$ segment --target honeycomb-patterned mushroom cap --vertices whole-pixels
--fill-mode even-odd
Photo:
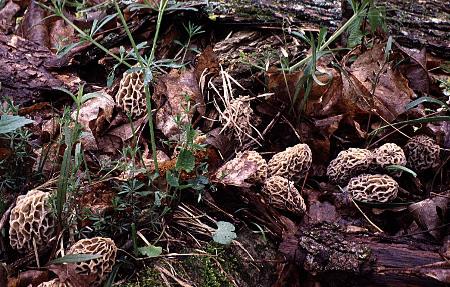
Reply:
[[[373,161],[373,155],[371,151],[366,149],[354,148],[350,148],[347,150],[341,151],[335,159],[331,161],[327,169],[327,174],[331,181],[338,184],[345,184],[354,176],[367,171],[370,168]]]
[[[36,287],[71,287],[73,286],[69,283],[65,282],[60,282],[60,280],[58,279],[53,279],[53,280],[41,283]]]
[[[235,135],[241,141],[252,137],[252,131],[255,125],[259,124],[259,118],[255,116],[254,112],[250,105],[250,99],[247,95],[243,97],[235,98],[230,100],[228,104],[223,111],[221,115],[220,120],[223,126],[228,129],[232,130]]]
[[[10,219],[10,226],[9,233],[10,243],[12,247],[20,252],[26,252],[34,249],[33,240],[38,248],[47,244],[54,235],[55,229],[55,216],[51,209],[49,201],[50,194],[39,190],[31,190],[25,195],[19,196],[16,201],[16,206],[11,210]]]
[[[416,171],[419,172],[435,167],[439,164],[439,160],[440,148],[433,139],[425,135],[419,135],[411,138],[404,147],[404,149],[407,159],[407,166]]]
[[[78,274],[87,275],[95,275],[95,279],[92,286],[99,286],[105,280],[107,276],[112,270],[112,268],[115,263],[117,248],[113,240],[109,238],[97,237],[89,239],[83,239],[78,241],[70,247],[68,254],[95,254],[102,255],[102,257],[82,262],[75,263],[76,265],[75,269]]]
[[[257,169],[255,173],[248,178],[249,183],[250,182],[260,182],[260,183],[264,182],[267,177],[268,171],[268,165],[266,161],[258,152],[254,151],[245,151],[243,152],[238,154],[236,157],[240,159],[244,157],[248,160],[253,162],[257,164]]]
[[[288,147],[285,151],[280,152],[276,154],[269,160],[268,165],[269,171],[269,175],[274,176],[279,176],[284,177],[290,180],[298,181],[306,175],[309,170],[311,166],[312,160],[312,154],[311,150],[308,145],[304,144],[298,144],[292,147]]]
[[[387,175],[375,174],[374,175],[368,174],[363,174],[358,176],[351,179],[346,188],[347,192],[355,199],[364,202],[372,202],[383,203],[388,202],[393,200],[397,197],[398,189],[398,183],[391,177]]]
[[[125,113],[130,113],[133,119],[138,118],[143,115],[146,111],[146,99],[144,87],[144,71],[134,71],[136,72],[127,73],[125,72],[120,82],[119,89],[117,93],[115,98],[117,105],[121,107]]]
[[[303,198],[292,182],[287,179],[280,176],[271,176],[266,180],[263,188],[262,193],[270,204],[276,208],[282,210],[286,210],[295,214],[300,215],[304,214],[306,210],[306,206]]]
[[[389,165],[393,165],[406,166],[406,157],[403,149],[394,143],[386,143],[381,146],[373,151],[374,159],[374,163],[378,169],[379,168],[383,169]],[[390,171],[389,174],[393,176],[400,176],[402,171]]]

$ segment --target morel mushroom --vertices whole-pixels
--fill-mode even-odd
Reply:
[[[351,179],[346,188],[347,192],[355,199],[359,201],[366,202],[370,202],[383,203],[388,202],[393,200],[397,197],[398,189],[398,183],[391,177],[387,175],[375,174],[374,175],[368,174],[363,174],[358,176]]]
[[[95,254],[102,255],[102,257],[86,261],[75,263],[76,267],[75,269],[78,274],[87,275],[94,275],[94,281],[91,286],[100,286],[107,276],[112,270],[112,268],[115,263],[115,259],[117,251],[117,248],[114,242],[109,238],[95,237],[90,239],[83,239],[78,241],[69,249],[68,254]]]
[[[298,144],[292,147],[288,147],[285,151],[280,152],[276,154],[270,159],[268,163],[269,173],[270,176],[279,176],[284,177],[290,180],[297,181],[305,177],[311,166],[312,160],[312,154],[311,150],[308,145],[304,144]]]
[[[241,97],[232,99],[226,104],[225,108],[221,114],[220,120],[224,128],[222,129],[227,129],[231,130],[241,143],[247,139],[252,137],[252,131],[257,129],[254,127],[259,124],[260,120],[254,113],[250,105],[250,97],[245,96]]]
[[[30,190],[26,195],[22,195],[17,198],[15,207],[11,210],[9,236],[11,246],[20,252],[25,252],[34,250],[34,244],[38,248],[47,244],[54,235],[55,229],[55,216],[51,209],[49,201],[50,194],[39,190]]]
[[[407,159],[407,166],[416,171],[421,172],[434,167],[439,164],[439,160],[440,148],[433,139],[425,135],[419,135],[411,138],[404,147],[404,149]]]
[[[292,182],[287,179],[280,176],[271,176],[266,180],[263,188],[262,193],[267,200],[267,203],[273,206],[278,209],[288,211],[298,215],[304,214],[306,210],[306,206],[304,200]]]
[[[264,182],[267,177],[268,169],[268,165],[266,161],[258,152],[254,151],[246,151],[241,153],[236,157],[239,158],[243,158],[243,157],[250,161],[254,162],[256,164],[257,168],[256,172],[249,177],[248,180],[250,182],[260,182],[260,183]]]
[[[393,165],[406,166],[406,157],[402,148],[397,145],[393,143],[386,143],[381,146],[373,151],[374,159],[374,164],[376,165],[376,169],[384,169],[388,166]],[[390,171],[389,174],[393,176],[401,176],[401,171]]]
[[[144,74],[141,70],[129,73],[124,73],[122,79],[120,83],[119,89],[116,95],[116,101],[117,105],[121,107],[125,113],[129,113],[133,119],[139,118],[141,116],[146,112],[146,99],[144,87]]]
[[[348,182],[352,177],[365,172],[369,169],[373,161],[373,156],[372,152],[366,149],[353,148],[349,148],[348,150],[341,151],[335,159],[331,161],[327,169],[327,176],[335,183],[340,184],[344,184]]]

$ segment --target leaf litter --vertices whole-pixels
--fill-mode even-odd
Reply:
[[[212,16],[206,19],[197,12],[205,4],[163,1],[120,3],[118,11],[102,2],[77,4],[81,10],[67,8],[65,19],[52,16],[44,4],[7,1],[0,9],[0,33],[7,39],[33,42],[43,49],[46,61],[29,61],[40,77],[35,99],[46,99],[32,105],[25,99],[31,92],[0,90],[2,104],[0,123],[1,228],[6,231],[9,223],[7,210],[19,195],[36,188],[51,194],[45,209],[63,203],[54,237],[43,250],[36,248],[28,254],[22,254],[10,247],[7,232],[2,234],[0,259],[6,267],[8,286],[38,286],[53,279],[76,286],[97,286],[95,273],[82,273],[73,263],[64,261],[65,250],[79,239],[100,237],[112,239],[119,249],[115,265],[107,279],[111,286],[142,286],[135,284],[161,282],[191,286],[297,286],[305,284],[327,284],[329,271],[336,273],[338,285],[350,273],[355,286],[363,286],[366,263],[371,272],[389,282],[397,276],[417,287],[420,282],[449,283],[448,258],[448,149],[450,135],[446,118],[449,112],[442,79],[448,79],[445,60],[425,49],[410,49],[383,35],[367,33],[353,49],[321,50],[323,33],[316,30],[307,34],[293,26],[270,29],[217,28]],[[355,177],[366,172],[372,184],[364,187],[358,198],[345,185],[332,184],[327,175],[328,164],[341,152],[354,148],[373,150],[385,143],[394,143],[402,147],[415,135],[428,135],[440,148],[440,160],[427,170],[412,170],[411,156],[406,164],[383,170],[376,166],[373,157],[364,172],[349,169]],[[269,179],[276,175],[264,169],[276,155],[300,143],[308,144],[312,154],[312,165],[300,178]],[[140,68],[135,63],[148,66],[142,71],[147,88],[140,91],[142,110],[151,109],[151,118],[145,112],[136,118],[114,99],[125,71]],[[61,96],[55,88],[67,88],[73,93],[83,85],[83,100]],[[157,11],[165,2],[168,21],[159,27]],[[104,254],[75,259],[88,267]],[[394,196],[381,194],[392,191],[384,186],[393,180],[399,185]],[[281,165],[298,166],[300,158],[293,154]],[[316,59],[299,69],[291,70],[289,65],[300,63],[302,59]],[[160,33],[160,45],[151,46],[156,26]],[[395,200],[379,203],[368,202],[378,196]],[[249,158],[248,151],[257,151],[262,161]],[[261,181],[254,181],[254,175],[262,170],[266,172]],[[265,192],[265,182],[276,182],[270,193]],[[386,180],[386,176],[400,170],[402,176]],[[312,46],[302,42],[307,36],[314,40]],[[127,38],[130,32],[136,42],[132,44]],[[305,211],[294,210],[303,204]],[[123,27],[122,17],[130,23]],[[198,17],[189,21],[189,13]],[[16,108],[15,103],[28,105]],[[7,49],[18,50],[14,44]],[[334,42],[334,47],[345,48]]]

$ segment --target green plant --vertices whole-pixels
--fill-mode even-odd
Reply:
[[[351,48],[355,47],[363,43],[363,38],[369,33],[364,30],[367,21],[370,26],[370,30],[372,34],[380,27],[383,31],[387,31],[387,28],[385,20],[386,18],[386,12],[385,7],[375,5],[374,0],[365,0],[360,3],[354,0],[347,0],[350,4],[355,14],[356,13],[361,10],[360,16],[353,22],[349,25],[348,29],[348,33],[347,46]]]
[[[187,25],[183,24],[183,26],[185,30],[188,35],[188,38],[185,44],[177,40],[173,41],[177,44],[181,46],[181,49],[177,55],[179,55],[183,51],[183,55],[181,59],[181,64],[183,64],[187,53],[188,51],[192,51],[196,53],[200,53],[200,51],[198,51],[198,49],[190,47],[191,42],[192,38],[196,36],[205,32],[200,25],[196,25],[189,21]],[[175,58],[177,57],[176,55]]]
[[[6,99],[6,106],[1,107],[0,114],[0,144],[10,153],[4,158],[0,159],[0,191],[4,191],[5,189],[20,190],[21,186],[25,183],[28,172],[26,171],[33,159],[30,150],[29,141],[31,134],[30,132],[22,127],[33,122],[33,121],[21,116],[17,116],[18,108],[10,99]]]
[[[321,28],[316,38],[311,34],[307,36],[302,32],[294,31],[290,33],[302,40],[310,46],[311,54],[295,64],[289,66],[285,64],[284,65],[289,73],[299,70],[303,70],[303,76],[297,81],[295,92],[292,99],[292,110],[297,101],[301,91],[303,91],[303,98],[298,110],[302,111],[307,103],[312,87],[313,83],[323,86],[327,84],[332,78],[331,74],[317,69],[317,61],[325,55],[332,53],[332,50],[328,47],[345,32],[349,30],[351,45],[356,45],[356,43],[360,43],[363,35],[361,31],[361,25],[367,16],[374,32],[377,27],[384,25],[383,14],[374,4],[372,0],[364,0],[360,3],[352,0],[351,5],[355,14],[349,19],[327,39],[327,32],[326,28]],[[328,81],[324,83],[318,79],[319,75],[327,75]]]

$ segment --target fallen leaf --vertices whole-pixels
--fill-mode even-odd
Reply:
[[[424,48],[420,51],[405,48],[398,45],[396,46],[409,57],[408,61],[403,61],[399,68],[402,73],[409,81],[409,85],[414,91],[422,93],[428,95],[430,91],[430,77],[427,68],[427,57],[426,48]]]
[[[203,99],[193,70],[177,70],[173,69],[170,73],[159,78],[155,88],[155,92],[152,98],[156,101],[158,110],[156,114],[156,127],[161,130],[166,137],[173,139],[182,133],[182,126],[191,122],[192,116],[196,109],[200,114],[204,114],[205,110]]]
[[[46,19],[47,15],[47,11],[38,4],[38,1],[32,0],[29,5],[24,15],[20,25],[18,35],[26,39],[36,43],[41,46],[49,48],[50,38],[49,40],[48,22]]]
[[[436,196],[410,205],[409,204],[408,209],[413,216],[416,222],[422,229],[427,231],[435,238],[439,240],[442,235],[442,228],[437,228],[442,225],[446,217],[448,209],[448,205],[449,201],[448,197],[442,196]]]
[[[90,275],[85,275],[77,273],[76,268],[77,264],[53,264],[46,267],[51,271],[56,274],[61,282],[69,282],[74,287],[87,287],[92,286],[97,277],[95,273],[89,274]]]
[[[387,122],[392,122],[399,115],[405,112],[405,107],[411,100],[414,94],[410,87],[408,86],[408,82],[399,71],[393,69],[389,63],[385,65],[384,54],[385,43],[380,43],[375,45],[370,49],[360,55],[347,71],[352,77],[355,80],[363,86],[357,90],[360,90],[359,95],[364,97],[369,105],[368,113],[372,108],[376,110],[378,115],[382,116]],[[373,84],[376,84],[374,92],[372,98]]]
[[[256,173],[258,167],[254,160],[247,160],[247,155],[244,153],[241,157],[231,160],[227,162],[221,167],[216,171],[212,178],[212,181],[225,185],[229,185],[241,187],[248,187],[252,185],[246,182],[246,180]]]

